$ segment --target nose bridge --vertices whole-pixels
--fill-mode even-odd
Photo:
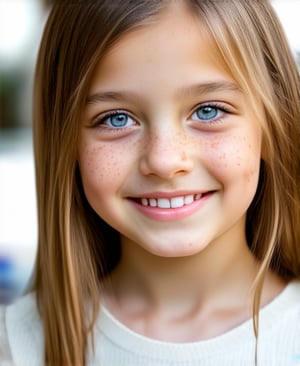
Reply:
[[[193,165],[191,157],[188,150],[188,140],[185,132],[181,125],[173,123],[162,123],[149,129],[146,139],[144,149],[144,153],[141,160],[141,169],[143,174],[150,174],[160,176],[164,178],[170,178],[179,173],[187,173],[192,169]]]
[[[149,136],[149,147],[154,150],[158,150],[159,153],[164,152],[167,154],[168,152],[179,153],[180,150],[183,149],[185,142],[185,136],[184,132],[174,124],[167,123],[163,125],[155,128],[154,127]]]

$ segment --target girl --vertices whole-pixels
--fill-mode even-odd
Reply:
[[[75,2],[63,1],[53,7],[43,37],[36,70],[34,130],[39,220],[39,243],[33,292],[1,312],[2,359],[9,359],[15,365],[100,365],[104,366],[141,365],[242,365],[283,366],[300,364],[300,287],[299,102],[299,75],[280,25],[268,0],[137,0],[79,0]]]

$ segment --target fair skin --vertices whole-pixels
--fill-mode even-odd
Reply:
[[[99,215],[121,234],[122,259],[105,286],[102,296],[105,306],[124,324],[138,333],[161,340],[183,342],[210,338],[231,329],[251,317],[253,296],[250,290],[259,265],[248,249],[245,234],[246,212],[256,192],[261,156],[261,129],[248,105],[246,98],[232,77],[224,68],[214,45],[205,33],[198,20],[183,8],[182,2],[173,2],[150,23],[125,35],[104,57],[98,65],[90,88],[78,150],[78,160],[85,193],[90,204]],[[283,283],[274,275],[268,272],[262,298],[263,306],[282,290]]]

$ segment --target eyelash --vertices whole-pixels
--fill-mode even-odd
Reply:
[[[212,125],[215,124],[219,123],[223,120],[224,116],[224,114],[232,113],[232,112],[229,107],[223,103],[215,102],[206,102],[208,103],[201,104],[196,107],[193,112],[191,116],[191,119],[195,122],[200,122],[207,125],[208,124]],[[211,118],[205,119],[201,119],[199,116],[197,120],[193,120],[193,115],[194,115],[202,108],[210,108],[216,111],[217,115],[217,116]],[[221,116],[218,115],[221,113]]]
[[[231,113],[230,108],[223,103],[213,102],[208,102],[203,104],[198,105],[194,110],[190,118],[195,122],[199,122],[205,125],[213,125],[221,122],[224,117],[224,114]],[[134,125],[135,121],[133,117],[126,111],[122,110],[112,110],[114,111],[107,112],[102,115],[96,117],[93,123],[94,126],[99,126],[105,128],[109,130],[119,131],[128,128],[129,126],[111,126],[104,124],[108,119],[113,117],[123,115],[127,118],[132,120],[132,124],[130,126]],[[199,118],[195,120],[192,117],[202,108],[210,108],[216,111],[217,116],[212,118],[204,119]],[[221,116],[218,115],[221,113]]]
[[[108,119],[113,117],[122,115],[126,116],[126,118],[133,120],[132,125],[136,124],[134,118],[130,116],[130,115],[127,111],[121,110],[112,110],[114,111],[107,112],[95,118],[93,125],[97,127],[97,126],[105,128],[109,130],[115,130],[119,131],[123,129],[128,128],[128,126],[115,126],[115,127],[107,125],[105,123]]]

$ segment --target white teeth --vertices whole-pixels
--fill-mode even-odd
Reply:
[[[147,206],[163,208],[179,208],[192,203],[196,200],[199,200],[202,196],[202,194],[194,194],[196,195],[191,195],[175,197],[171,198],[172,199],[166,198],[143,198],[141,199],[141,203],[143,206]]]
[[[187,195],[189,196],[185,196],[184,199],[184,204],[191,204],[194,200],[194,196],[192,195]]]
[[[166,198],[158,198],[157,201],[157,206],[160,208],[170,208],[171,206],[170,200]]]
[[[150,198],[149,201],[151,207],[157,207],[157,200],[154,198]]]
[[[174,208],[178,208],[184,206],[184,198],[183,196],[181,197],[177,197],[171,198],[171,207]]]

